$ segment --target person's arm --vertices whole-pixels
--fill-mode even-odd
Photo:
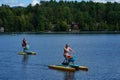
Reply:
[[[71,48],[68,49],[72,52],[73,52],[75,51]]]
[[[72,52],[73,51],[72,48],[69,47],[69,50]]]
[[[69,51],[65,48],[64,46],[64,50],[67,51]]]

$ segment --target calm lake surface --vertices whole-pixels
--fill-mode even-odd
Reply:
[[[0,37],[0,80],[120,80],[120,34],[1,34]],[[72,54],[76,57],[76,59],[75,63],[84,66],[86,66],[90,69],[86,72],[87,71],[81,71],[81,70],[74,73],[59,71],[51,69],[48,68],[48,65],[57,64],[61,64],[64,59],[63,54],[63,48],[67,42],[68,44],[69,42],[70,46],[76,51]],[[26,38],[30,45],[30,50],[28,51],[33,51],[37,52],[37,55],[30,55],[26,57],[25,56],[16,54],[21,51],[22,51],[21,42],[23,38]]]

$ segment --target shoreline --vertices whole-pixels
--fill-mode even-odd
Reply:
[[[79,32],[0,32],[0,34],[120,34],[120,31],[81,31]]]

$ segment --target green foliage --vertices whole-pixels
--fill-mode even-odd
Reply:
[[[108,2],[106,3],[95,3],[91,1],[87,2],[83,1],[82,2],[72,1],[65,1],[61,0],[58,2],[55,0],[51,0],[49,1],[41,1],[40,4],[35,4],[37,5],[33,6],[30,4],[26,7],[9,7],[8,5],[4,5],[0,6],[0,27],[4,27],[6,32],[26,32],[31,31],[31,32],[50,31],[70,31],[68,30],[72,28],[70,26],[73,22],[79,24],[78,26],[81,31],[119,31],[120,29],[120,4],[115,2],[115,3]]]

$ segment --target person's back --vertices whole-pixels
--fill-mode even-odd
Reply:
[[[29,49],[29,44],[28,46],[27,42],[25,38],[23,38],[22,43],[23,51],[26,52],[24,51]]]
[[[23,39],[22,44],[23,47],[26,47],[27,44],[25,39]]]

